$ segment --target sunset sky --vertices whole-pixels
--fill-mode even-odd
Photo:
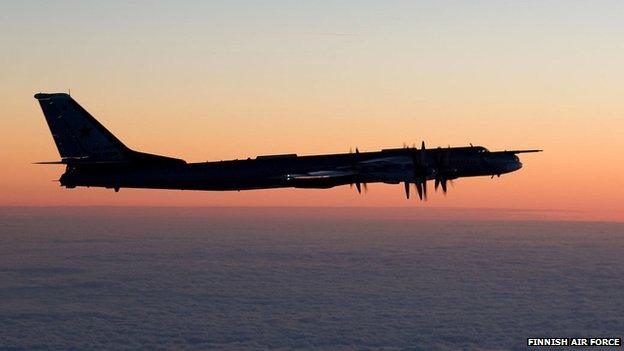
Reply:
[[[0,179],[0,205],[326,206],[496,208],[552,211],[583,219],[624,221],[624,1],[471,1],[274,1],[270,2],[146,1],[21,1],[3,3],[0,13],[0,161],[4,167]],[[402,186],[371,185],[365,197],[346,187],[323,190],[284,189],[241,192],[204,192],[147,190],[63,189],[53,182],[64,170],[59,166],[31,165],[36,161],[58,160],[59,156],[33,93],[56,92],[69,90],[74,98],[127,145],[138,150],[179,157],[189,161],[219,160],[277,153],[315,154],[345,152],[352,148],[369,151],[426,141],[429,146],[483,145],[491,150],[541,148],[545,153],[522,155],[524,169],[497,179],[484,178],[459,179],[446,197],[437,193],[427,204],[405,199]]]

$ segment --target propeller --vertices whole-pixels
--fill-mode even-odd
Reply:
[[[422,183],[418,182],[417,182],[415,184],[420,200],[424,199],[423,198],[423,188]]]
[[[427,172],[427,167],[426,150],[424,141],[423,140],[420,152],[416,147],[412,148],[411,156],[414,172],[414,178],[418,179],[420,177],[424,174],[425,176]]]
[[[368,191],[367,183],[358,181],[356,181],[355,184],[358,193],[361,194],[362,192],[362,188],[364,189],[364,193]],[[358,147],[356,147],[355,150],[355,157],[353,160],[353,167],[355,168],[359,168],[358,162],[360,158],[359,156],[360,152]],[[353,149],[351,148],[349,152],[351,154],[353,153]],[[354,183],[350,183],[350,188],[352,188]]]
[[[448,191],[448,182],[451,182],[455,175],[455,171],[451,166],[451,150],[450,146],[444,150],[439,148],[432,153],[433,157],[433,161],[432,170],[430,168],[426,146],[424,141],[422,141],[420,150],[416,147],[412,148],[411,158],[414,168],[414,172],[413,176],[416,189],[421,200],[427,200],[427,178],[431,171],[435,178],[434,187],[436,191],[441,187],[444,194],[446,195]],[[405,188],[406,197],[409,199],[409,185],[406,181]]]
[[[451,180],[453,176],[454,170],[450,168],[450,162],[451,150],[449,146],[447,149],[443,150],[440,148],[437,150],[435,159],[435,185],[434,187],[437,192],[440,185],[445,196],[448,190],[447,185],[447,181]]]
[[[414,183],[417,190],[418,195],[420,200],[425,200],[426,202],[428,198],[427,195],[427,181],[425,180],[421,180]]]
[[[368,192],[368,188],[367,183],[356,182],[355,184],[358,192],[360,195],[362,192],[362,188],[366,194]],[[352,187],[352,184],[351,185]]]
[[[419,181],[414,183],[416,189],[420,200],[424,200],[423,199],[427,200],[427,190],[426,181]],[[406,198],[409,199],[410,197],[410,188],[411,184],[408,181],[404,182],[404,187]]]
[[[428,170],[426,148],[425,143],[426,142],[422,141],[420,150],[414,145],[412,148],[411,156],[413,167],[413,173],[414,183],[420,200],[427,200],[427,180]],[[409,199],[409,183],[406,181],[405,186],[406,197]]]

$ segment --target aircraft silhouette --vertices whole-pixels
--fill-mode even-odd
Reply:
[[[410,184],[414,185],[421,200],[427,199],[427,182],[433,179],[435,189],[440,188],[446,195],[448,182],[461,177],[484,176],[498,176],[518,170],[523,166],[516,154],[542,151],[538,150],[519,150],[491,152],[480,146],[439,148],[427,149],[423,141],[420,148],[408,147],[389,149],[373,152],[360,152],[356,147],[355,152],[337,154],[302,156],[291,154],[258,156],[253,159],[192,163],[180,159],[135,151],[126,146],[67,94],[63,93],[39,93],[34,96],[39,102],[61,157],[60,161],[36,162],[40,164],[66,164],[66,171],[60,178],[60,185],[71,189],[78,186],[111,188],[118,192],[120,188],[141,188],[226,191],[290,187],[299,188],[329,188],[342,185],[355,185],[358,193],[366,190],[368,183],[404,184],[406,198],[410,198]]]

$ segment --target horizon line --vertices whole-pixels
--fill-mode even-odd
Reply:
[[[173,205],[169,206],[157,205],[0,205],[0,209],[7,211],[32,210],[44,211],[47,209],[88,211],[95,209],[106,209],[111,211],[126,210],[148,210],[152,211],[167,210],[175,211],[171,215],[181,215],[180,211],[185,212],[213,210],[220,211],[222,215],[234,215],[236,210],[245,212],[254,211],[265,218],[280,217],[285,217],[283,212],[273,214],[272,210],[289,211],[285,215],[291,218],[297,218],[308,217],[334,219],[338,218],[347,219],[392,220],[466,221],[493,222],[515,221],[536,222],[553,222],[624,223],[624,218],[617,218],[614,213],[607,213],[602,216],[597,216],[590,211],[571,209],[548,209],[502,208],[436,207],[378,206],[187,206]],[[366,212],[364,219],[358,211]],[[127,215],[136,215],[136,213],[127,213]],[[312,213],[303,213],[307,210]],[[58,215],[67,215],[65,212]]]

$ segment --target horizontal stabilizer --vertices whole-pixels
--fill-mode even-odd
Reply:
[[[43,164],[47,165],[58,164],[66,164],[62,161],[41,161],[37,162],[32,162],[32,164]]]
[[[118,160],[109,160],[95,159],[88,157],[70,157],[57,161],[47,161],[33,162],[33,164],[54,164],[77,165],[95,165],[118,164],[127,164],[131,163],[136,164],[156,164],[156,163],[160,164],[164,163],[171,164],[186,164],[184,160],[175,158],[139,152],[129,150],[130,152],[127,158]]]
[[[47,161],[33,162],[33,164],[57,164],[72,165],[76,165],[80,164],[80,165],[103,164],[120,164],[127,163],[130,161],[120,160],[109,160],[111,161],[103,160],[99,160],[77,159],[64,159],[57,161]]]
[[[516,154],[523,153],[530,153],[541,152],[544,150],[536,149],[531,149],[527,150],[512,150],[506,151],[504,152]]]

